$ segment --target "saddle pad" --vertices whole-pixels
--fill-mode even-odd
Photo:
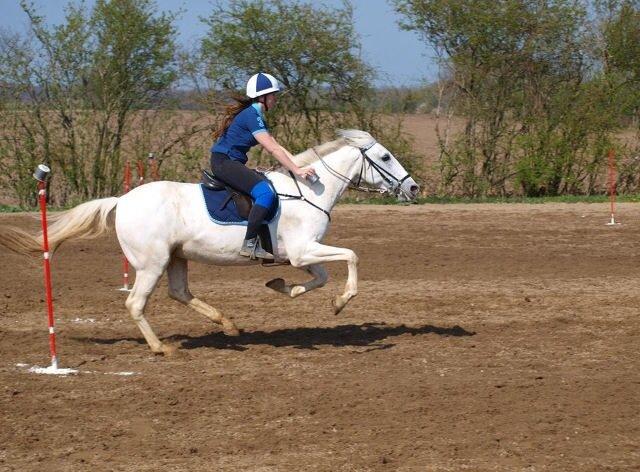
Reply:
[[[247,220],[239,216],[235,203],[232,199],[227,200],[229,196],[229,192],[225,190],[212,190],[200,184],[202,194],[207,211],[211,220],[216,223],[226,225],[247,225]],[[275,204],[267,216],[266,223],[270,223],[277,214],[279,207],[279,199],[277,199]]]

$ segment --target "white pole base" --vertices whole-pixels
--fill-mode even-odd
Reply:
[[[131,292],[131,289],[126,285],[122,287],[116,290],[119,290],[117,291],[127,292]]]
[[[73,369],[59,368],[51,366],[45,368],[36,366],[30,367],[24,363],[19,363],[14,365],[21,369],[25,368],[27,372],[40,374],[59,375],[82,374],[99,374],[121,376],[133,376],[140,375],[140,372],[129,371],[113,372],[85,371],[80,371]]]
[[[620,225],[622,224],[620,223],[615,222],[615,219],[613,215],[612,215],[609,223],[606,223],[607,226],[611,226]]]
[[[40,374],[53,375],[62,375],[64,376],[78,373],[78,371],[73,369],[65,368],[58,368],[55,364],[45,368],[41,367],[36,367],[36,366],[29,368],[29,372]]]

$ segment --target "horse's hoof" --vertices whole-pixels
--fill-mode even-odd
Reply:
[[[341,302],[341,300],[339,296],[337,296],[333,301],[332,299],[332,304],[334,312],[334,315],[338,315],[343,309],[346,305],[346,304]]]
[[[152,352],[156,355],[163,356],[170,356],[174,355],[177,351],[178,350],[178,346],[169,344],[165,344],[163,343],[157,348],[152,348]]]
[[[178,352],[178,348],[180,348],[176,345],[170,344],[165,344],[163,347],[163,352],[164,356],[169,357],[173,356]]]
[[[286,286],[284,279],[280,278],[275,278],[265,284],[267,287],[278,292],[283,293],[285,292],[285,284]]]
[[[228,321],[227,322],[223,322],[223,333],[228,336],[235,337],[240,336],[240,331],[232,322]]]

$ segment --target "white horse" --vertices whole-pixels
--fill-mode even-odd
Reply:
[[[111,225],[110,217],[115,211],[115,227],[122,251],[136,271],[135,283],[126,301],[126,307],[154,353],[172,353],[175,347],[163,344],[154,333],[143,314],[148,300],[163,273],[167,271],[170,297],[188,306],[220,325],[227,335],[238,335],[239,331],[231,320],[225,317],[216,309],[190,294],[187,280],[187,261],[192,260],[217,265],[242,265],[258,263],[238,255],[245,229],[242,225],[218,225],[210,219],[198,184],[161,181],[143,185],[122,196],[93,200],[53,217],[48,236],[52,252],[66,239],[95,237],[107,231]],[[347,261],[348,273],[344,293],[335,297],[334,310],[337,315],[357,293],[357,257],[353,250],[325,245],[320,242],[328,229],[330,211],[349,186],[360,187],[362,182],[395,195],[402,200],[412,200],[418,195],[419,187],[390,152],[366,132],[355,130],[340,131],[340,138],[297,155],[294,160],[298,166],[312,165],[320,179],[314,184],[295,180],[281,169],[266,173],[279,194],[298,196],[303,198],[282,197],[280,212],[270,224],[275,256],[305,270],[313,276],[312,280],[299,284],[287,284],[281,279],[273,279],[267,286],[292,298],[324,285],[329,277],[321,264],[334,261]],[[34,254],[41,251],[41,236],[35,237],[17,228],[0,227],[0,243],[17,252]]]

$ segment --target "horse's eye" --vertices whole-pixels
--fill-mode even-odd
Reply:
[[[388,154],[384,154],[386,155],[383,155],[381,159],[382,159],[382,161],[386,162],[390,160],[391,156]]]

